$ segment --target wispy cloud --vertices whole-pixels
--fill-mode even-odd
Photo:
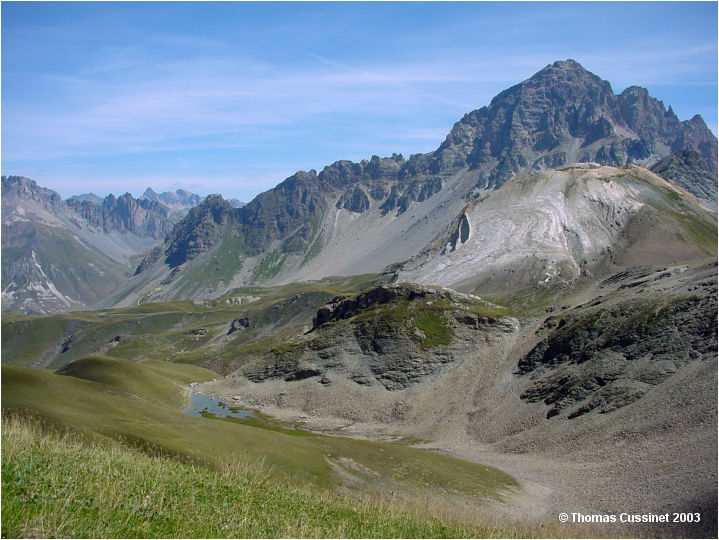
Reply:
[[[341,114],[383,114],[444,102],[459,110],[472,109],[471,104],[450,99],[414,85],[418,83],[447,84],[454,82],[481,82],[481,76],[449,71],[433,64],[377,66],[375,71],[351,68],[323,59],[292,68],[224,59],[199,57],[153,66],[152,73],[142,70],[112,82],[96,76],[100,68],[70,77],[47,76],[41,73],[5,73],[5,77],[42,85],[60,95],[73,96],[59,107],[53,101],[24,106],[22,100],[12,96],[4,103],[3,128],[10,134],[4,147],[5,159],[37,159],[101,151],[112,153],[131,151],[144,147],[161,148],[172,142],[199,137],[230,135],[252,138],[268,136],[280,128],[311,121],[313,117]],[[110,61],[98,60],[98,64],[105,67],[114,62],[116,66],[132,65],[130,61],[117,61],[118,54],[115,50]]]

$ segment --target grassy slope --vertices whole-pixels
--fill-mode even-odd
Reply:
[[[214,373],[194,366],[170,365],[155,361],[135,363],[103,356],[92,355],[72,363],[58,370],[58,374],[74,377],[103,384],[150,402],[179,407],[186,403],[186,392],[175,383],[184,384],[194,381],[204,381],[214,378]]]
[[[407,501],[416,501],[419,496],[424,501],[475,500],[482,497],[499,498],[504,491],[517,485],[512,478],[491,468],[404,446],[321,436],[268,424],[256,428],[257,422],[233,422],[186,416],[179,412],[177,406],[183,398],[174,381],[183,383],[214,377],[214,373],[191,366],[152,362],[137,364],[111,358],[93,357],[68,366],[63,370],[76,376],[61,376],[48,371],[9,366],[2,367],[2,405],[4,413],[28,413],[40,418],[48,426],[84,434],[96,442],[119,441],[128,446],[203,466],[217,471],[231,463],[242,463],[256,474],[271,477],[273,482],[290,483],[298,489],[349,489],[356,497],[383,496],[389,493],[402,493]],[[360,536],[371,535],[371,527]],[[453,513],[445,508],[441,511],[448,515]]]
[[[319,490],[267,481],[267,476],[252,465],[240,464],[225,467],[219,472],[196,467],[165,457],[151,457],[117,444],[101,446],[91,445],[70,438],[44,434],[34,425],[12,419],[4,422],[2,438],[2,537],[174,537],[178,538],[255,537],[477,537],[506,536],[506,532],[491,531],[397,510],[393,507],[374,505],[331,496]]]

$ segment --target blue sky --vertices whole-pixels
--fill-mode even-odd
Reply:
[[[2,173],[28,176],[65,196],[88,192],[141,194],[148,185],[159,191],[182,187],[204,195],[215,192],[247,201],[299,169],[320,168],[342,158],[354,160],[400,152],[406,156],[435,149],[462,114],[488,104],[496,93],[525,79],[554,60],[572,58],[611,83],[616,94],[632,84],[646,87],[684,120],[699,112],[713,131],[717,132],[717,2],[482,3],[386,3],[98,2],[2,2],[2,7]]]

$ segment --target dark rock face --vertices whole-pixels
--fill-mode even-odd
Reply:
[[[717,204],[717,171],[710,166],[697,150],[684,150],[671,154],[651,167],[652,171],[672,181],[681,186],[711,207],[716,208]]]
[[[143,258],[141,262],[135,270],[134,275],[138,275],[153,265],[161,259],[164,253],[162,246],[157,246],[151,250],[148,255]]]
[[[343,208],[352,212],[361,213],[370,208],[370,200],[365,191],[358,186],[356,186],[351,190],[342,195],[336,204],[336,208]]]
[[[581,150],[571,161],[592,162],[615,166],[650,159],[658,160],[663,154],[657,142],[675,150],[690,148],[699,150],[708,162],[716,163],[717,140],[699,116],[681,123],[671,109],[665,110],[663,103],[649,96],[646,89],[635,86],[628,88],[618,96],[614,94],[609,83],[589,72],[572,59],[548,66],[529,79],[497,95],[489,106],[470,112],[455,126],[437,151],[417,159],[416,169],[437,173],[444,170],[465,166],[482,171],[480,183],[495,188],[516,174],[548,167],[555,168],[566,164],[573,141],[579,144]]]
[[[470,225],[466,214],[463,213],[458,222],[451,235],[448,242],[443,251],[443,253],[449,251],[455,251],[459,245],[463,244],[468,240],[470,232]]]
[[[231,322],[230,327],[227,333],[228,335],[233,333],[244,328],[248,328],[250,325],[249,317],[245,316],[240,318],[235,319]]]
[[[209,195],[202,204],[192,209],[184,219],[176,225],[166,240],[166,263],[174,268],[208,250],[216,243],[223,231],[225,226],[237,222],[237,214],[235,209],[219,195]]]
[[[610,309],[597,309],[559,319],[548,318],[544,325],[557,326],[555,330],[518,363],[519,374],[531,376],[531,384],[521,397],[530,402],[542,401],[548,406],[547,419],[564,413],[570,420],[594,410],[600,413],[606,413],[634,402],[690,361],[715,357],[717,348],[717,291],[715,283],[707,283],[706,295],[692,296],[664,302],[625,302]]]
[[[292,245],[292,251],[298,250],[303,247],[310,236],[311,229],[309,225],[312,217],[319,215],[324,211],[325,205],[324,195],[315,170],[307,172],[298,172],[271,190],[260,195],[238,210],[239,219],[242,224],[248,253],[254,255],[259,253],[274,240],[296,236]]]

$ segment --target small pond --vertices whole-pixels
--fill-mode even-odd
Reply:
[[[249,411],[235,407],[211,396],[194,393],[190,395],[190,402],[187,408],[182,411],[185,414],[193,416],[202,416],[203,412],[211,413],[218,417],[245,418],[255,417]]]

